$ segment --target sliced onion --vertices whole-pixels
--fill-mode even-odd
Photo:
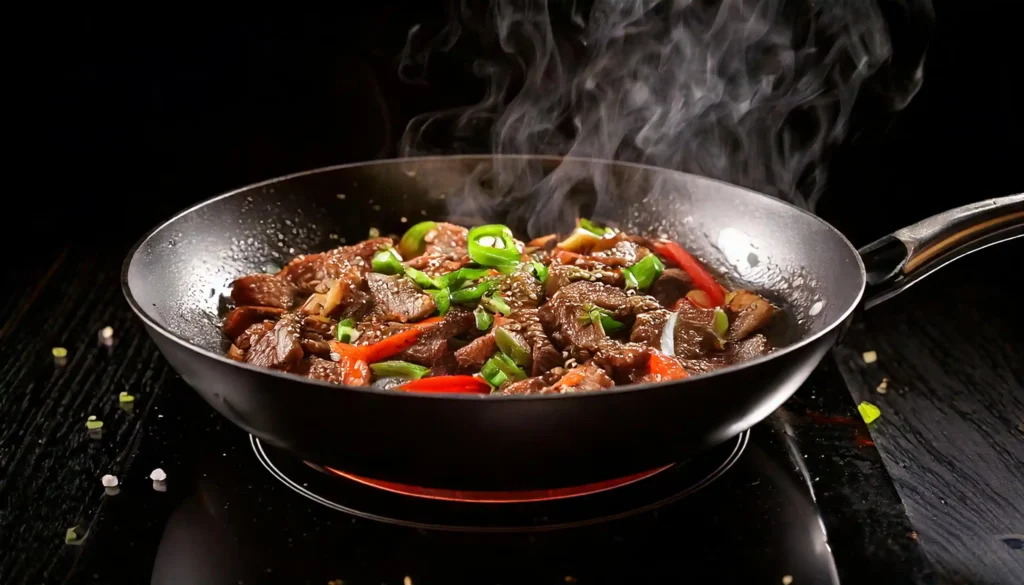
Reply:
[[[300,311],[310,315],[319,314],[326,301],[326,294],[322,293],[313,293],[304,303],[300,308]]]
[[[573,252],[580,252],[592,248],[600,239],[598,236],[582,228],[577,228],[570,236],[558,244],[556,248]]]
[[[675,356],[675,347],[674,336],[678,317],[678,313],[672,312],[666,321],[662,331],[661,340],[661,352],[669,356]]]
[[[347,282],[339,278],[333,282],[324,299],[320,314],[322,316],[328,316],[335,308],[339,306],[347,289]]]

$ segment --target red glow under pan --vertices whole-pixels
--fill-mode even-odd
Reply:
[[[624,486],[648,478],[669,468],[671,464],[657,469],[643,472],[620,478],[571,487],[542,490],[516,491],[475,491],[426,488],[379,480],[359,476],[327,467],[328,471],[342,477],[376,488],[403,495],[427,499],[461,502],[488,503],[523,503],[548,501],[588,495]]]

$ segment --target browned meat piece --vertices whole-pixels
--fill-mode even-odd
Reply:
[[[481,368],[486,361],[497,352],[497,345],[492,332],[475,339],[465,346],[459,349],[455,353],[455,357],[460,368],[477,370]]]
[[[561,376],[549,385],[551,376],[537,377],[532,377],[522,381],[507,383],[500,388],[499,392],[503,394],[539,394],[583,392],[605,389],[614,386],[613,380],[600,368],[592,364],[586,364],[567,371],[561,371]]]
[[[606,310],[614,317],[620,320],[646,312],[658,310],[662,308],[655,299],[649,296],[640,294],[631,295],[619,288],[596,282],[576,282],[564,287],[557,294],[541,311],[542,312],[550,305],[576,305],[581,309],[586,305],[591,304]]]
[[[271,274],[254,274],[237,279],[232,286],[231,298],[237,306],[259,306],[274,307],[282,309],[291,309],[299,290],[287,280]]]
[[[548,385],[539,377],[532,377],[520,381],[508,383],[502,386],[499,393],[506,394],[513,394],[520,395],[537,394],[542,393],[548,389]]]
[[[601,283],[580,281],[572,283],[562,288],[545,304],[539,309],[538,314],[546,329],[552,332],[552,340],[560,347],[572,346],[577,360],[586,356],[579,351],[594,352],[606,339],[604,332],[583,318],[591,305],[607,310],[616,320],[625,321],[633,316],[649,311],[661,310],[661,306],[651,297],[644,295],[629,295],[624,291]]]
[[[443,256],[451,260],[455,260],[467,254],[467,239],[469,230],[464,227],[444,222],[438,222],[436,227],[425,234],[424,238],[425,246],[424,255],[431,256]]]
[[[424,293],[409,279],[401,276],[390,276],[374,273],[367,273],[367,282],[374,302],[375,308],[381,315],[383,320],[405,322],[422,320],[431,314],[437,308],[431,296]]]
[[[356,321],[360,321],[373,310],[373,299],[368,290],[364,290],[366,286],[364,281],[361,288],[350,288],[347,293],[342,305],[343,308],[338,316],[338,320],[349,319]]]
[[[650,355],[649,349],[639,344],[627,344],[610,341],[603,344],[594,354],[593,363],[609,373],[618,381],[628,383],[634,371],[646,369]]]
[[[677,268],[667,268],[659,278],[652,284],[649,294],[655,298],[666,308],[671,308],[693,288],[692,280],[686,272]]]
[[[471,311],[461,307],[453,307],[440,323],[433,326],[419,337],[415,345],[394,358],[435,368],[448,351],[448,340],[453,337],[464,334],[475,326],[475,319]]]
[[[340,385],[344,383],[344,369],[339,363],[326,359],[322,359],[318,357],[309,357],[308,370],[306,375],[310,378]]]
[[[320,340],[329,340],[333,339],[333,329],[335,322],[330,319],[319,317],[306,317],[301,321],[302,335],[305,338],[310,338]]]
[[[370,270],[373,255],[385,248],[391,247],[395,244],[391,238],[382,237],[363,241],[353,245],[333,249],[325,252],[322,265],[317,273],[317,279],[321,281],[342,278],[351,273],[350,269],[355,268],[357,273],[364,274]]]
[[[421,270],[431,276],[436,276],[457,270],[469,263],[467,248],[467,242],[468,230],[463,227],[448,223],[441,222],[424,236],[425,245],[424,252],[420,255],[406,260],[405,265]]]
[[[527,308],[534,309],[540,304],[543,293],[543,287],[534,274],[532,263],[520,263],[513,273],[507,275],[502,279],[499,290],[502,297],[508,304],[514,312],[520,309]]]
[[[318,356],[324,358],[329,358],[331,351],[330,345],[327,341],[304,338],[300,341],[305,354]]]
[[[549,299],[563,287],[573,282],[582,281],[598,282],[612,286],[619,287],[624,286],[624,279],[619,271],[606,270],[592,272],[576,266],[570,265],[552,264],[549,269],[548,277],[545,283],[545,294]]]
[[[470,260],[468,255],[456,260],[450,260],[442,256],[432,256],[420,255],[404,263],[406,266],[420,270],[432,277],[440,276],[457,270],[469,264]]]
[[[630,337],[630,341],[652,348],[660,349],[661,345],[661,337],[665,324],[672,312],[666,309],[643,313],[637,316]]]
[[[609,249],[592,253],[588,258],[593,259],[593,261],[607,267],[619,267],[630,266],[650,254],[649,250],[631,241],[625,240],[620,240]],[[586,266],[585,262],[582,266]]]
[[[713,328],[714,310],[698,308],[688,302],[680,304],[673,337],[675,353],[678,357],[691,359],[721,348],[723,342],[715,334]],[[661,350],[663,330],[672,312],[665,310],[658,310],[642,314],[637,317],[630,336],[630,341],[652,348]]]
[[[766,325],[771,319],[777,310],[768,300],[754,293],[746,291],[735,291],[727,303],[726,308],[730,318],[730,325],[726,337],[731,340],[743,339]]]
[[[751,337],[734,343],[730,343],[724,351],[717,351],[690,359],[679,359],[683,366],[691,374],[705,373],[731,365],[749,360],[762,355],[766,355],[772,351],[772,347],[764,336],[760,334],[756,334]]]
[[[272,330],[253,344],[246,357],[246,361],[254,365],[283,370],[290,370],[296,367],[303,358],[303,351],[300,339],[301,324],[297,314],[286,314],[277,322]]]
[[[563,367],[555,367],[547,372],[540,377],[546,384],[551,385],[555,383],[560,379],[566,374],[568,370]]]
[[[765,355],[769,354],[773,349],[765,336],[760,334],[756,334],[750,337],[731,344],[730,348],[732,352],[733,363],[737,363]]]
[[[314,317],[310,316],[303,319],[301,323],[301,330],[302,346],[306,354],[311,354],[325,358],[329,357],[331,350],[328,342],[334,338],[332,334],[335,323],[329,319],[321,317]]]
[[[713,326],[715,311],[711,309],[699,308],[689,302],[681,303],[677,311],[678,317],[675,332],[675,357],[693,359],[722,347],[722,341],[714,332]]]
[[[531,370],[531,375],[538,376],[555,367],[563,365],[564,359],[560,352],[555,348],[545,332],[536,309],[522,309],[512,313],[508,318],[503,321],[502,326],[510,331],[520,334],[525,338],[526,346],[530,348],[532,361]]]
[[[557,382],[552,386],[552,390],[562,393],[591,391],[605,389],[614,386],[613,380],[600,368],[593,364],[585,364],[570,370]]]
[[[302,294],[309,294],[315,292],[316,285],[320,282],[318,274],[322,266],[325,254],[321,254],[299,255],[292,260],[276,275],[287,280],[297,287]]]
[[[355,273],[359,278],[370,269],[372,257],[379,250],[393,245],[391,238],[375,238],[350,246],[341,247],[318,254],[300,256],[294,259],[277,274],[292,283],[304,294],[311,294],[315,292],[326,292],[326,288],[323,284],[325,280],[334,280],[353,273],[348,269],[355,269]],[[358,288],[358,283],[352,281],[353,288]]]
[[[234,345],[245,352],[252,347],[257,341],[274,328],[275,322],[270,320],[250,325],[244,332],[236,337]]]
[[[260,321],[277,319],[284,313],[284,309],[262,306],[242,306],[234,309],[226,315],[222,326],[225,333],[229,338],[236,338],[252,325]]]

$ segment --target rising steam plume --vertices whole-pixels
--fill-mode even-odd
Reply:
[[[472,54],[472,71],[487,83],[483,100],[465,107],[422,115],[411,120],[401,142],[400,155],[475,153],[567,155],[638,162],[701,174],[748,187],[812,208],[824,186],[828,154],[844,138],[856,98],[866,89],[892,109],[903,108],[921,86],[925,42],[916,47],[900,46],[893,34],[893,25],[930,29],[933,14],[929,0],[597,0],[591,3],[549,0],[495,0],[489,3],[464,0],[450,4],[450,18],[441,30],[418,26],[410,31],[399,71],[406,81],[430,83],[430,59],[440,52]]]

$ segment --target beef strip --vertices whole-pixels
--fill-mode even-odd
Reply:
[[[274,326],[272,330],[259,338],[252,346],[246,356],[246,361],[254,365],[283,370],[290,370],[296,367],[303,358],[303,351],[300,338],[301,327],[300,318],[297,314],[285,314]]]
[[[677,313],[676,327],[673,336],[676,356],[687,358],[695,358],[705,353],[716,350],[722,346],[722,341],[713,331],[714,310],[695,307],[692,303],[681,303]],[[672,312],[667,310],[656,310],[639,315],[634,323],[630,337],[631,341],[650,348],[661,349],[662,334],[667,321]]]
[[[531,375],[536,376],[564,363],[564,359],[559,350],[555,348],[545,332],[539,317],[537,309],[521,309],[512,313],[508,318],[502,321],[502,327],[523,337],[526,343],[526,347],[530,347],[532,360],[531,369]]]
[[[457,270],[465,266],[471,262],[468,255],[460,259],[450,260],[442,256],[430,256],[420,255],[404,263],[406,266],[420,270],[429,276],[434,277],[440,276]]]
[[[302,337],[326,341],[333,339],[333,329],[336,323],[332,320],[318,317],[305,317],[301,323]]]
[[[380,250],[394,246],[394,242],[391,238],[381,237],[363,241],[353,245],[336,248],[325,252],[321,267],[317,273],[317,279],[321,281],[339,278],[348,273],[350,268],[355,268],[360,274],[366,274],[371,268],[372,257]]]
[[[606,267],[629,267],[650,254],[649,250],[629,240],[621,239],[609,249],[592,253],[589,257],[596,264],[600,264]],[[586,266],[585,262],[582,266]]]
[[[349,269],[354,267],[355,273],[360,279],[370,268],[372,257],[379,250],[392,246],[395,242],[390,238],[375,238],[360,242],[354,245],[337,248],[318,254],[305,255],[297,257],[290,262],[277,275],[289,281],[305,294],[316,292],[327,292],[323,282],[353,275]],[[357,282],[352,282],[352,288],[359,288]]]
[[[507,382],[499,389],[499,393],[506,394],[517,394],[521,395],[584,392],[605,389],[611,387],[615,384],[604,370],[593,364],[586,364],[567,371],[561,371],[557,380],[552,380],[547,377],[533,377],[515,382]]]
[[[549,271],[545,286],[545,295],[549,298],[553,297],[561,288],[573,282],[582,281],[598,282],[612,286],[621,287],[625,284],[621,272],[608,270],[592,272],[573,265],[553,264],[549,267]]]
[[[309,378],[323,381],[335,384],[343,384],[345,371],[341,364],[327,359],[323,359],[314,356],[309,358],[307,365],[307,370],[306,374]]]
[[[697,307],[689,302],[681,303],[677,311],[678,317],[674,336],[675,344],[675,356],[682,358],[693,359],[722,347],[722,340],[715,334],[713,325],[715,310]]]
[[[454,355],[460,368],[471,370],[479,370],[488,359],[498,351],[496,342],[493,333],[489,333],[473,340],[465,346],[457,350]]]
[[[349,319],[358,322],[368,315],[373,309],[373,298],[364,282],[360,288],[353,288],[349,289],[344,302],[342,310],[338,316],[340,320]]]
[[[727,338],[731,340],[743,339],[766,325],[778,310],[766,299],[754,293],[741,290],[733,293],[726,306],[730,321]]]
[[[384,320],[405,322],[422,320],[431,314],[437,308],[431,296],[422,292],[410,279],[396,275],[391,276],[374,273],[369,273],[366,278],[376,309]]]
[[[424,235],[425,248],[424,255],[443,255],[453,260],[465,255],[467,250],[467,240],[469,231],[466,227],[444,222],[438,222],[435,227]]]
[[[273,320],[278,318],[284,313],[284,309],[264,306],[242,306],[234,309],[225,316],[222,327],[224,332],[230,338],[234,338],[240,335],[248,328],[255,323],[267,320]]]
[[[650,289],[649,294],[659,301],[664,307],[671,308],[693,288],[692,280],[686,272],[677,268],[667,268],[657,280],[653,284]]]
[[[661,349],[661,337],[665,324],[672,312],[666,309],[662,309],[641,314],[637,316],[630,335],[630,341],[652,348]]]
[[[301,323],[301,332],[302,346],[306,354],[311,354],[324,358],[328,358],[331,352],[329,342],[334,338],[332,334],[335,321],[326,318],[309,316],[303,319]]]
[[[538,312],[541,321],[547,330],[552,332],[552,340],[562,348],[571,346],[580,359],[579,350],[593,353],[607,339],[603,331],[582,317],[586,315],[588,307],[595,306],[607,310],[613,318],[623,321],[645,312],[658,310],[662,308],[654,298],[641,294],[631,295],[618,288],[595,282],[579,281],[562,287]]]
[[[431,276],[436,276],[457,270],[469,263],[467,248],[468,229],[457,225],[443,222],[439,222],[436,227],[425,234],[424,238],[425,246],[423,253],[406,261],[406,265],[420,270]]]
[[[749,338],[728,344],[725,350],[712,352],[692,358],[681,358],[680,361],[689,374],[704,373],[749,360],[755,357],[768,354],[772,351],[772,347],[766,338],[760,334],[755,334]]]
[[[633,343],[625,344],[612,341],[601,345],[594,354],[593,363],[609,373],[618,382],[628,383],[635,371],[641,371],[646,370],[651,351],[643,345]]]
[[[240,278],[234,281],[232,288],[231,297],[237,306],[258,306],[273,307],[287,310],[291,308],[299,291],[292,283],[285,279],[272,274],[255,274]]]
[[[562,393],[594,391],[612,387],[614,383],[604,370],[594,364],[585,364],[570,370],[557,382],[550,389]]]
[[[302,347],[305,354],[318,356],[325,359],[330,357],[331,351],[330,345],[327,341],[304,338],[301,341]]]
[[[262,322],[253,324],[246,328],[243,333],[239,334],[235,339],[234,345],[243,351],[247,351],[267,333],[274,329],[275,321],[268,320]]]
[[[548,389],[548,385],[544,380],[539,377],[532,377],[524,380],[507,383],[500,388],[499,392],[503,394],[516,395],[520,395],[539,394]]]
[[[534,309],[542,302],[543,292],[542,285],[535,275],[533,266],[529,263],[522,263],[517,266],[515,271],[505,276],[500,283],[499,292],[503,298],[514,312],[522,308]]]

